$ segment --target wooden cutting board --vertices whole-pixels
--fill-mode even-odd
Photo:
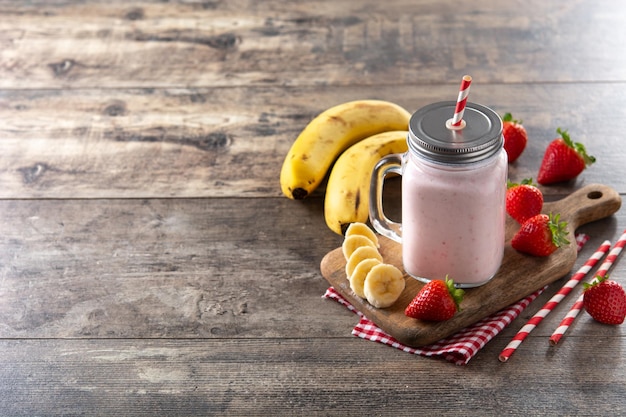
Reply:
[[[598,184],[592,184],[580,189],[560,201],[544,203],[543,213],[561,213],[561,220],[568,222],[568,227],[570,244],[559,249],[548,257],[535,257],[519,253],[510,246],[510,240],[520,226],[507,215],[506,240],[503,263],[495,277],[485,285],[467,290],[461,306],[462,310],[448,321],[436,323],[426,322],[404,316],[404,310],[424,284],[412,278],[405,273],[406,287],[399,299],[393,306],[385,309],[377,309],[351,291],[345,272],[345,261],[341,248],[337,248],[327,254],[321,261],[321,273],[332,286],[369,319],[389,334],[408,346],[417,347],[429,344],[448,336],[516,302],[535,291],[563,277],[571,271],[576,260],[577,254],[574,232],[581,225],[607,217],[619,210],[621,203],[620,195],[610,187]],[[380,251],[385,262],[397,266],[404,272],[402,266],[401,245],[380,235]]]

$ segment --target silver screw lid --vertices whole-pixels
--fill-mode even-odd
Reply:
[[[467,164],[487,159],[498,152],[503,147],[502,122],[498,114],[489,108],[475,103],[467,102],[463,118],[464,123],[462,129],[455,129],[446,124],[454,114],[456,102],[452,101],[445,101],[428,105],[415,112],[410,119],[409,126],[408,143],[410,150],[434,162],[446,164]]]

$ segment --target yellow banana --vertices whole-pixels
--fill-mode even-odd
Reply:
[[[366,224],[362,222],[352,222],[347,228],[343,237],[348,238],[349,236],[356,235],[363,236],[369,239],[378,249],[380,246],[379,241],[377,236],[373,230]]]
[[[382,256],[379,251],[375,248],[371,246],[364,246],[358,248],[352,253],[348,259],[345,267],[346,277],[350,277],[359,263],[366,259],[374,258],[382,262],[383,260]]]
[[[390,131],[374,135],[359,142],[347,149],[336,161],[331,171],[326,188],[324,207],[325,222],[331,230],[339,234],[343,234],[347,227],[354,222],[367,222],[369,215],[369,191],[371,175],[375,165],[383,156],[393,153],[403,153],[407,151],[408,147],[406,140],[408,131]]]
[[[372,268],[377,265],[381,264],[381,261],[375,258],[368,258],[358,263],[354,270],[349,278],[350,287],[355,294],[361,298],[365,299],[364,286],[367,275]]]
[[[357,249],[363,246],[370,246],[375,249],[376,249],[375,243],[366,237],[361,235],[353,235],[344,239],[342,246],[342,251],[347,262],[356,249]]]
[[[411,114],[399,105],[387,101],[377,100],[356,100],[337,105],[323,112],[314,118],[303,130],[292,145],[283,163],[280,175],[280,183],[282,191],[287,197],[294,199],[302,199],[315,190],[325,177],[331,165],[344,150],[363,139],[378,133],[395,130],[407,130]]]
[[[371,268],[364,281],[363,292],[368,302],[376,308],[385,308],[390,306],[396,302],[405,288],[406,283],[404,279],[403,274],[398,268],[390,264],[380,264]]]

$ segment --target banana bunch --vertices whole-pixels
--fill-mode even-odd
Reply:
[[[408,111],[394,103],[380,100],[356,100],[334,106],[318,115],[304,128],[291,147],[283,163],[280,175],[280,183],[283,194],[292,199],[303,199],[314,191],[326,177],[334,162],[335,164],[328,179],[325,201],[325,216],[327,224],[335,233],[342,234],[349,223],[357,221],[365,222],[369,213],[369,190],[370,176],[374,166],[382,156],[391,153],[398,153],[407,151],[406,137],[410,115]]]

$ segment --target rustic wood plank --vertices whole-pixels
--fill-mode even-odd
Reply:
[[[349,335],[357,317],[332,301],[320,299],[328,284],[320,274],[320,262],[325,254],[341,244],[341,238],[324,226],[322,199],[312,198],[303,203],[280,198],[269,199],[60,200],[0,200],[0,338],[163,338],[332,337]],[[581,227],[593,238],[577,261],[579,266],[604,239],[616,240],[626,224],[626,211],[622,210],[612,217]],[[604,326],[584,327],[584,334],[613,334]],[[626,263],[622,262],[615,271],[615,277],[621,280]],[[561,317],[554,316],[545,329],[553,330]]]
[[[394,101],[411,111],[429,103],[454,97],[456,93],[451,86],[414,87],[410,86],[390,86],[383,89],[359,87],[293,88],[286,93],[278,88],[96,90],[5,90],[0,92],[0,138],[3,148],[0,158],[0,198],[62,198],[280,196],[278,181],[281,162],[301,129],[319,112],[340,102],[365,98],[378,98]],[[520,159],[510,166],[510,177],[515,180],[536,176],[546,144],[555,137],[557,127],[568,129],[573,139],[584,143],[599,162],[583,173],[575,183],[543,188],[546,194],[562,194],[588,183],[604,183],[626,194],[626,151],[622,144],[621,120],[626,118],[626,84],[583,84],[576,87],[560,84],[522,85],[477,85],[472,89],[472,100],[489,106],[501,114],[510,111],[523,120],[530,137],[528,147]]]
[[[337,415],[346,416],[415,414],[433,416],[461,413],[470,417],[500,414],[544,416],[563,415],[621,415],[625,413],[623,376],[626,366],[619,354],[619,339],[609,337],[581,338],[551,351],[544,339],[532,338],[510,363],[500,364],[496,358],[500,344],[495,343],[464,369],[440,360],[418,357],[390,348],[353,338],[322,339],[306,338],[291,339],[197,340],[174,341],[152,340],[2,340],[0,362],[0,407],[5,415],[20,416],[102,415],[167,416],[210,415]]]
[[[277,336],[291,328],[296,335],[303,331],[292,316],[309,317],[316,334],[338,334],[329,323],[343,321],[347,330],[354,317],[318,310],[322,304],[321,296],[328,285],[319,276],[319,262],[326,248],[337,245],[337,237],[331,232],[318,234],[324,225],[319,202],[313,206],[318,215],[311,215],[311,204],[294,204],[286,199],[272,200],[221,199],[213,200],[177,200],[1,201],[1,237],[0,337],[226,337]],[[293,222],[285,222],[283,214],[289,211]]]
[[[2,45],[3,63],[0,67],[0,88],[156,87],[276,85],[323,85],[456,84],[464,73],[471,73],[477,81],[495,83],[595,81],[623,81],[626,59],[621,51],[626,29],[621,23],[626,19],[626,7],[620,2],[608,0],[587,0],[558,5],[539,0],[503,3],[493,0],[472,4],[472,12],[461,13],[455,1],[407,0],[363,4],[347,0],[327,2],[320,8],[301,2],[240,0],[225,2],[134,2],[131,6],[124,1],[88,2],[18,2],[4,1],[0,3]]]

